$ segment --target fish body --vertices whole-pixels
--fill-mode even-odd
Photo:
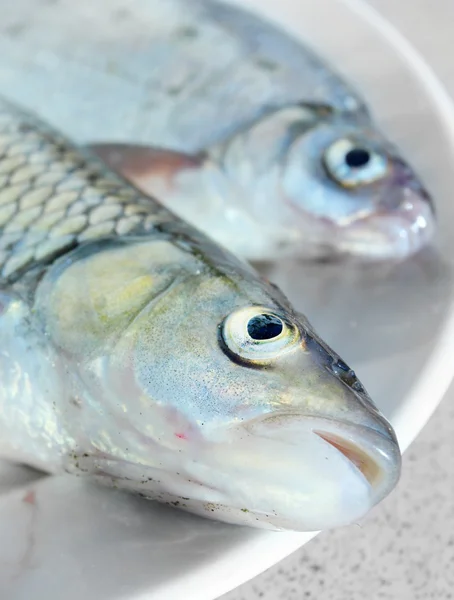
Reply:
[[[140,143],[192,154],[212,146],[249,126],[271,109],[301,102],[332,106],[342,112],[361,114],[367,112],[366,105],[355,89],[309,49],[280,29],[248,12],[217,1],[203,0],[99,0],[95,7],[90,0],[81,0],[76,3],[64,0],[48,5],[30,0],[5,5],[0,26],[0,89],[9,89],[9,98],[34,110],[79,144],[95,139]]]
[[[318,336],[304,316],[294,310],[284,295],[247,265],[121,178],[29,113],[0,100],[0,456],[28,464],[52,473],[69,472],[215,519],[252,526],[303,531],[323,529],[355,521],[390,492],[398,480],[401,460],[398,444],[391,426],[375,407],[353,371]]]
[[[99,0],[95,10],[89,0],[74,3],[64,0],[47,8],[31,0],[21,0],[6,8],[0,27],[0,88],[9,89],[11,97],[53,121],[62,131],[80,143],[107,141],[148,146],[189,157],[200,167],[174,166],[171,180],[160,181],[155,161],[142,168],[138,181],[130,153],[126,160],[125,175],[220,243],[249,260],[273,260],[293,255],[305,258],[348,256],[369,260],[403,260],[431,242],[435,232],[434,206],[422,183],[397,150],[376,127],[362,97],[326,63],[284,31],[246,11],[210,0],[151,0],[147,3]]]
[[[144,192],[155,195],[171,210],[238,255],[252,262],[283,259],[295,255],[309,259],[331,258],[339,255],[374,261],[402,260],[415,253],[432,240],[435,229],[432,201],[409,167],[399,156],[397,149],[383,138],[371,125],[363,123],[359,131],[355,121],[327,108],[300,105],[281,108],[224,142],[196,155],[170,152],[154,148],[117,144],[97,144],[89,146],[105,163],[114,168]],[[362,167],[349,167],[346,160],[362,153],[367,153],[367,161]]]

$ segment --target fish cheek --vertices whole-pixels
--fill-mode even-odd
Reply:
[[[234,366],[219,347],[218,336],[218,327],[225,313],[230,311],[236,299],[235,291],[217,277],[199,275],[185,280],[168,290],[159,303],[152,304],[140,314],[122,339],[122,345],[130,335],[135,340],[130,346],[133,355],[135,376],[140,388],[145,395],[156,400],[162,406],[172,409],[200,428],[213,420],[225,422],[229,412],[234,412],[238,399],[243,397],[241,379],[234,371]]]

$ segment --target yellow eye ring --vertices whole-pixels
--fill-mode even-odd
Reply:
[[[231,356],[238,360],[259,365],[268,364],[298,347],[301,341],[301,335],[298,329],[288,319],[273,309],[261,306],[252,306],[236,310],[227,317],[221,326],[221,334],[223,343]]]

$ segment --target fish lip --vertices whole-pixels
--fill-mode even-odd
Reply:
[[[415,254],[433,242],[437,226],[433,202],[427,200],[411,185],[399,187],[399,198],[395,200],[395,206],[382,206],[374,212],[351,223],[343,229],[338,229],[336,233],[338,237],[337,249],[350,256],[359,257],[363,260],[378,261],[402,261]],[[398,191],[394,189],[394,198]]]
[[[381,414],[376,407],[373,406],[374,410],[374,416],[378,416],[382,425],[384,425],[385,434],[383,431],[365,423],[356,423],[342,419],[318,416],[313,414],[306,413],[303,411],[277,411],[273,413],[267,413],[254,418],[242,424],[242,427],[248,429],[252,426],[253,429],[256,424],[261,424],[275,420],[285,419],[290,418],[303,419],[308,422],[316,422],[325,424],[329,427],[344,427],[349,430],[357,430],[365,433],[370,432],[381,436],[382,438],[399,446],[396,434],[392,426]]]
[[[355,446],[372,460],[379,463],[384,470],[387,465],[394,465],[393,469],[397,475],[396,482],[400,475],[402,458],[399,444],[394,429],[379,412],[381,428],[379,429],[365,423],[356,423],[340,419],[310,415],[297,411],[286,411],[273,414],[262,415],[242,425],[250,434],[273,439],[279,439],[277,435],[272,435],[272,425],[268,430],[268,425],[272,424],[272,421],[283,420],[284,426],[288,419],[304,421],[305,425],[304,431],[311,431],[329,443],[320,433],[330,436],[334,436],[340,440],[344,440],[349,445]],[[293,439],[289,438],[286,443],[292,444]]]
[[[345,467],[345,471],[326,473],[327,481],[335,482],[342,489],[344,475],[348,472],[367,493],[367,509],[361,513],[363,515],[380,502],[394,489],[400,479],[402,464],[402,457],[398,443],[392,428],[381,432],[365,423],[356,423],[336,419],[306,415],[301,412],[288,411],[275,415],[263,415],[244,425],[249,435],[275,443],[275,452],[279,453],[280,444],[286,446],[286,456],[295,455],[295,468],[298,469],[300,460],[312,462],[310,453],[312,448],[309,434],[319,441],[333,459],[342,461],[337,465]],[[282,424],[276,423],[274,428],[272,422],[274,418],[283,418]],[[319,454],[312,459],[316,461],[324,454]],[[356,502],[357,497],[354,492],[352,500]],[[299,447],[303,449],[304,454],[300,454]],[[348,455],[349,450],[353,450],[353,455]],[[289,419],[299,419],[293,423]],[[316,476],[314,485],[318,484]],[[335,445],[340,442],[341,447]],[[307,481],[306,485],[313,485]]]
[[[372,488],[378,484],[382,475],[382,469],[377,461],[370,453],[365,452],[363,448],[359,445],[351,442],[347,439],[332,433],[313,429],[313,432],[348,459],[361,473]]]

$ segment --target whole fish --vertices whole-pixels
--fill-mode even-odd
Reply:
[[[330,67],[284,31],[249,12],[211,0],[98,0],[95,8],[91,0],[63,1],[46,6],[33,0],[19,0],[4,7],[0,29],[0,88],[8,89],[12,98],[41,113],[77,142],[110,141],[154,147],[144,155],[138,148],[113,148],[122,172],[147,192],[157,195],[163,203],[236,253],[252,261],[275,259],[294,254],[305,258],[349,255],[365,259],[404,259],[429,243],[436,229],[433,202],[412,168],[401,158],[399,150],[378,131],[362,97]],[[108,149],[100,153],[109,163],[112,152]]]
[[[304,315],[296,312],[281,292],[252,269],[111,171],[36,118],[6,101],[0,103],[0,456],[54,473],[71,472],[215,519],[258,527],[306,531],[324,529],[352,522],[362,516],[393,489],[400,475],[401,456],[393,429],[376,408],[353,371],[316,334]]]

